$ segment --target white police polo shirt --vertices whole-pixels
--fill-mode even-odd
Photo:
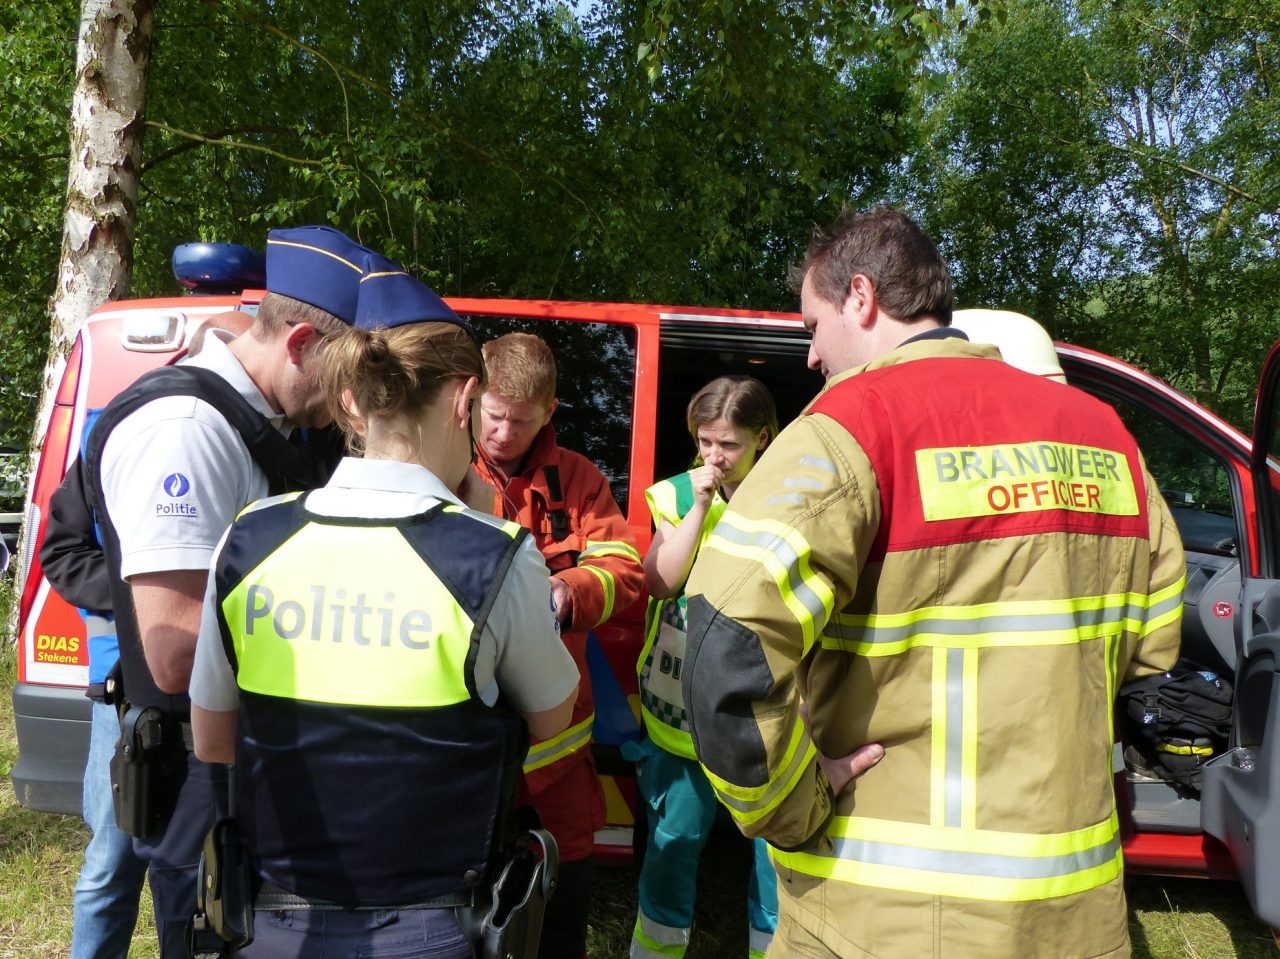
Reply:
[[[211,405],[190,396],[169,396],[150,401],[123,419],[108,438],[101,459],[102,486],[107,510],[121,544],[121,576],[181,570],[208,569],[217,544],[241,508],[268,494],[268,482],[235,429]],[[217,336],[207,337],[200,353],[182,363],[211,370],[227,381],[240,395],[286,434],[291,428],[281,415],[275,413],[227,345]]]

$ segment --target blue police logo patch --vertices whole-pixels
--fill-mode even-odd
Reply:
[[[174,473],[166,477],[163,482],[163,489],[169,496],[175,498],[183,496],[190,490],[190,481],[182,473]]]

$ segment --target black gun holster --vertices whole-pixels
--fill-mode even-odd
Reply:
[[[144,837],[152,833],[159,823],[163,814],[162,793],[166,765],[164,754],[164,716],[156,707],[134,707],[122,702],[117,705],[120,711],[121,733],[110,763],[113,805],[117,825],[126,835]]]
[[[487,909],[459,910],[459,922],[481,959],[537,959],[545,906],[554,893],[558,876],[558,848],[554,839],[547,830],[533,829],[527,831],[518,841],[514,852],[492,887],[492,899]]]
[[[234,818],[225,818],[218,821],[206,837],[198,869],[196,912],[190,930],[190,950],[193,957],[234,956],[237,950],[250,944],[254,937],[254,883],[248,855],[241,841],[239,826]]]

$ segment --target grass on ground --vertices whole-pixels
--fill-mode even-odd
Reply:
[[[0,639],[0,959],[50,959],[66,955],[70,939],[72,894],[89,832],[77,818],[31,812],[18,805],[8,776],[18,756],[11,697],[16,665],[10,638]],[[1277,951],[1268,928],[1253,916],[1238,883],[1131,877],[1128,884],[1134,959],[1276,959]],[[746,955],[745,897],[749,864],[748,845],[733,835],[716,835],[709,845],[700,872],[700,895],[695,932],[687,959],[738,959]],[[588,949],[593,959],[625,958],[636,911],[636,871],[630,868],[598,868]],[[141,916],[129,955],[130,959],[154,959],[158,955],[147,895],[144,891]],[[5,622],[12,584],[9,577],[0,577],[0,623]]]

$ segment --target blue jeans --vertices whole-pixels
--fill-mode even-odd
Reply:
[[[82,816],[92,832],[74,895],[71,959],[126,959],[136,921],[140,894],[148,863],[134,853],[131,837],[117,829],[114,814],[109,764],[119,732],[119,724],[114,707],[95,702],[92,708],[90,744],[83,786]]]

